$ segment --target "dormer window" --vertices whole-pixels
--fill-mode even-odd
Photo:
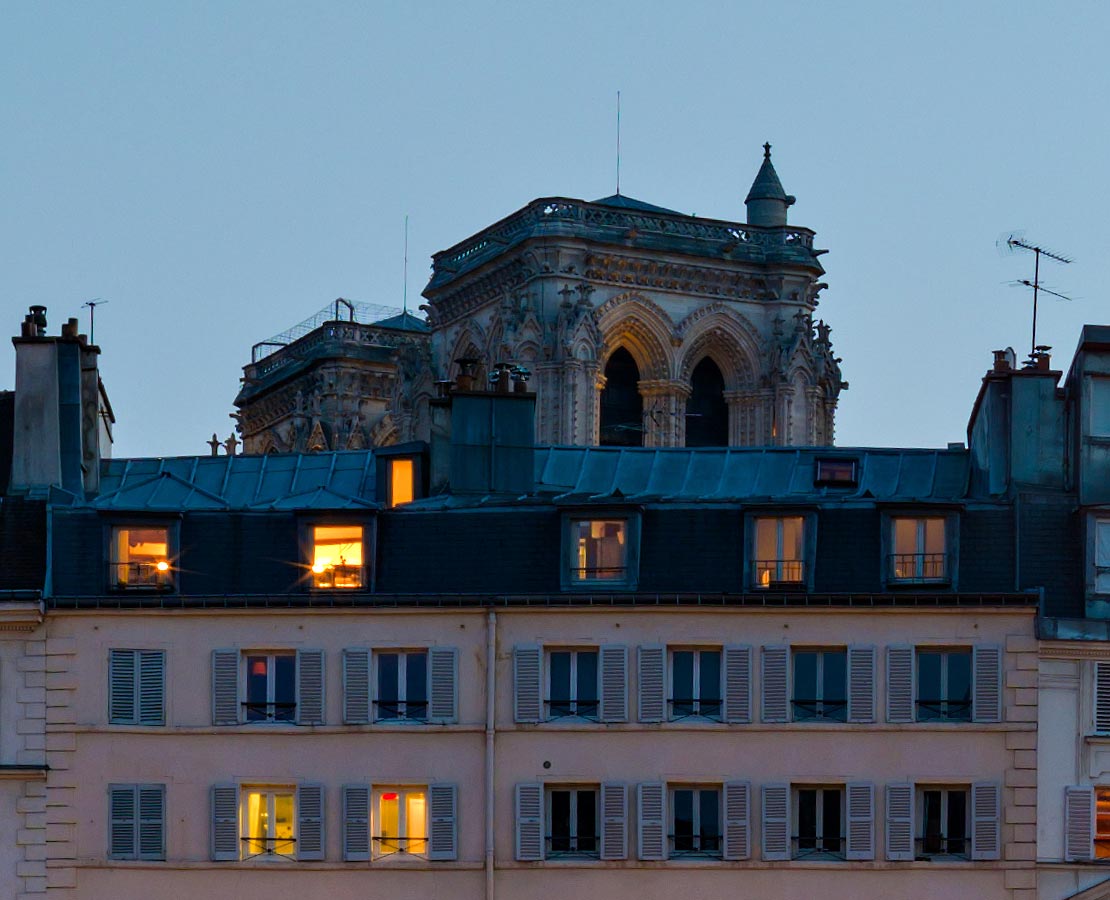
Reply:
[[[166,590],[173,587],[173,575],[169,552],[169,529],[165,526],[136,526],[127,525],[112,527],[110,542],[109,583],[112,588],[128,590]]]
[[[854,487],[857,483],[857,460],[848,458],[817,459],[814,486],[843,487]]]
[[[634,589],[638,580],[639,520],[636,514],[599,514],[595,517],[564,517],[563,560],[562,580],[564,589],[600,588],[605,589]]]
[[[363,587],[363,527],[359,525],[318,525],[313,527],[313,553],[311,565],[312,583],[316,589],[357,589]]]
[[[389,483],[389,506],[393,507],[413,501],[416,495],[415,482],[416,469],[413,458],[400,457],[388,460]]]
[[[754,521],[754,557],[752,567],[752,587],[759,589],[770,589],[789,586],[796,587],[804,585],[806,581],[806,550],[805,518],[799,515],[791,516],[757,516]]]

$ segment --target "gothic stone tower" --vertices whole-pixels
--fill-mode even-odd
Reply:
[[[451,379],[459,374],[458,359],[476,359],[480,378],[499,362],[529,368],[537,398],[537,441],[552,444],[709,445],[832,445],[838,392],[847,387],[831,348],[828,325],[813,320],[823,273],[811,230],[787,224],[787,209],[795,200],[784,192],[765,145],[763,163],[746,198],[746,224],[687,216],[618,194],[595,202],[558,198],[539,199],[433,258],[433,276],[424,292],[438,376]]]

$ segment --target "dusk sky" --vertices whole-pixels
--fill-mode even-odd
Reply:
[[[231,433],[232,401],[252,345],[298,323],[337,297],[401,307],[403,219],[410,216],[408,303],[419,305],[432,255],[543,195],[594,199],[614,193],[615,94],[622,94],[622,194],[701,216],[743,221],[743,201],[769,139],[784,188],[798,197],[790,222],[815,229],[828,281],[817,315],[826,319],[847,381],[837,420],[838,445],[939,446],[964,439],[968,413],[994,348],[1029,350],[1031,297],[1007,281],[1032,277],[1032,256],[999,254],[995,242],[1014,228],[1077,261],[1041,265],[1044,284],[1075,299],[1043,301],[1037,335],[1066,367],[1083,323],[1110,323],[1105,271],[1110,211],[1110,3],[598,3],[10,2],[0,0],[0,324],[12,336],[30,303],[47,304],[51,335],[72,315],[88,330],[87,299],[103,298],[95,323],[103,376],[118,419],[114,456],[207,453],[206,437]],[[0,348],[0,389],[14,386],[14,354],[6,338]]]

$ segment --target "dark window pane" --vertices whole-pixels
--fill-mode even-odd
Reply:
[[[598,697],[598,654],[594,651],[578,651],[577,656],[577,697],[579,704],[579,712],[590,714],[591,710],[583,708],[583,704],[596,704]]]
[[[948,670],[947,700],[958,703],[969,703],[971,699],[971,652],[952,652],[947,654]]]
[[[295,719],[296,682],[295,677],[295,657],[291,655],[274,657],[274,698],[275,702],[274,719],[281,721],[291,721]]]
[[[701,790],[700,795],[700,850],[707,852],[718,852],[720,848],[719,801],[719,793],[715,790]]]
[[[582,852],[597,852],[596,802],[596,793],[591,790],[578,790],[577,795],[577,849]]]
[[[941,695],[941,664],[942,654],[935,652],[919,652],[917,660],[918,664],[918,681],[917,685],[918,703],[918,720],[929,720],[941,717],[941,703],[943,699]]]
[[[550,653],[550,711],[553,716],[569,715],[570,710],[570,686],[571,656],[569,652],[562,651]]]
[[[823,698],[827,701],[842,702],[846,700],[846,653],[842,651],[826,651],[823,655]]]
[[[967,829],[967,794],[963,791],[948,791],[948,818],[947,822],[948,852],[954,854],[964,854],[968,851],[966,847]]]
[[[560,790],[551,792],[551,822],[550,826],[551,842],[551,848],[553,852],[565,852],[570,850],[570,827],[571,821],[570,806],[570,791]]]
[[[817,819],[817,790],[804,789],[798,791],[798,826],[799,850],[816,849]]]
[[[942,852],[941,810],[941,792],[936,790],[923,791],[923,852],[927,854],[933,854]]]
[[[246,698],[247,704],[246,717],[247,721],[266,720],[267,687],[268,677],[268,660],[266,656],[247,656],[247,673]]]
[[[672,655],[673,710],[675,715],[688,715],[693,713],[693,653],[689,651],[675,651]]]
[[[406,697],[405,712],[408,718],[418,719],[427,718],[427,654],[422,652],[405,654],[406,668]]]
[[[690,851],[694,849],[693,794],[693,790],[676,790],[673,795],[674,811],[674,839],[676,851]]]
[[[721,700],[721,655],[719,651],[700,651],[700,700],[712,702]]]
[[[817,686],[817,653],[812,651],[797,651],[793,654],[794,668],[793,690],[794,702],[794,718],[800,720],[813,718],[816,714]]]
[[[822,820],[824,843],[824,850],[837,853],[840,849],[841,825],[841,794],[839,790],[824,790],[823,795],[823,811]]]
[[[399,696],[398,686],[399,682],[398,678],[399,658],[397,654],[387,653],[376,654],[378,665],[378,717],[382,719],[393,719],[399,716],[398,702]]]

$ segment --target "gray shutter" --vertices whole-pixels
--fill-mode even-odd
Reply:
[[[913,807],[914,803],[914,788],[912,784],[891,784],[886,786],[886,821],[885,833],[886,859],[894,861],[913,861],[915,856]]]
[[[305,649],[296,651],[296,721],[298,725],[321,725],[325,724],[324,659],[324,650]]]
[[[909,645],[892,645],[887,648],[886,686],[887,692],[887,721],[891,723],[912,723],[915,719],[915,680],[914,647]]]
[[[109,785],[110,818],[109,837],[109,859],[136,859],[137,847],[136,829],[137,819],[137,806],[136,787],[132,785]]]
[[[850,646],[847,651],[848,673],[848,722],[870,723],[875,721],[875,648],[870,646]]]
[[[751,854],[750,841],[750,802],[751,790],[749,782],[729,782],[724,785],[724,829],[723,858],[731,860],[748,860]]]
[[[517,645],[513,651],[514,695],[514,721],[525,723],[538,723],[542,717],[541,664],[541,648],[537,645]]]
[[[733,646],[724,646],[725,688],[724,692],[725,710],[725,721],[735,724],[747,724],[751,722],[752,688],[751,670],[752,650],[749,646]]]
[[[627,662],[628,654],[627,647],[620,645],[602,645],[599,653],[601,690],[600,695],[600,720],[604,722],[626,722],[628,718],[628,706],[627,685],[628,681]]]
[[[666,712],[665,693],[665,648],[660,645],[646,645],[638,647],[638,717],[640,722],[660,722],[664,720]]]
[[[239,654],[237,650],[224,649],[212,651],[212,711],[213,725],[239,725]]]
[[[138,706],[139,714],[138,719],[140,724],[158,726],[165,724],[165,653],[161,650],[138,651],[139,673]]]
[[[535,861],[542,860],[544,856],[543,795],[543,785],[539,783],[521,783],[516,785],[515,798],[515,823],[516,827],[515,858],[520,861]]]
[[[369,784],[352,784],[343,786],[343,859],[347,861],[366,861],[370,859],[370,803],[371,789]]]
[[[604,860],[627,859],[627,787],[623,784],[605,783],[601,785],[600,798],[601,809],[600,858]]]
[[[849,860],[873,860],[875,856],[874,837],[874,787],[871,783],[851,782],[846,785],[847,834],[845,858]]]
[[[370,650],[359,648],[347,648],[343,652],[344,723],[354,725],[370,723]]]
[[[300,784],[297,790],[297,832],[296,855],[299,860],[323,860],[325,856],[324,817],[324,787],[319,784]]]
[[[974,722],[993,723],[1000,722],[1002,717],[1002,648],[998,646],[974,646],[973,651],[973,708],[972,717]]]
[[[781,645],[776,646],[763,646],[762,651],[761,685],[762,689],[762,721],[772,723],[787,722],[789,717],[788,712],[788,647]]]
[[[1070,862],[1087,862],[1094,858],[1093,840],[1095,827],[1095,793],[1093,787],[1075,786],[1065,788],[1065,843],[1064,860]]]
[[[666,837],[667,833],[665,811],[665,785],[661,783],[641,783],[637,789],[638,825],[638,856],[640,860],[665,860],[667,856]]]
[[[440,783],[429,785],[429,799],[430,817],[428,859],[433,860],[455,860],[457,856],[457,788],[455,784]]]
[[[109,721],[113,724],[134,724],[136,720],[135,675],[135,651],[112,649],[109,653]]]
[[[791,841],[789,815],[790,787],[786,784],[769,784],[762,787],[762,856],[763,860],[788,860],[790,856]]]
[[[138,858],[144,860],[165,860],[165,785],[140,785],[138,789]]]
[[[238,821],[239,788],[236,784],[217,784],[211,788],[211,858],[218,861],[225,860],[237,860],[240,856],[240,839]]]
[[[1110,733],[1110,662],[1095,662],[1095,730],[1099,733]]]
[[[971,856],[972,860],[996,860],[1000,858],[1000,784],[989,782],[979,782],[972,785],[971,792],[972,827]]]
[[[429,707],[430,719],[442,723],[453,723],[458,719],[457,704],[457,649],[450,647],[431,647],[429,651],[429,662],[430,682]]]

